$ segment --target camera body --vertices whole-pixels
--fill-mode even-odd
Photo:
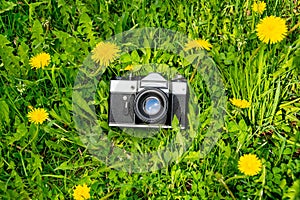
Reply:
[[[188,99],[189,95],[187,81],[180,75],[171,80],[166,80],[160,73],[149,73],[147,76],[141,77],[118,78],[118,79],[110,81],[109,125],[109,126],[126,127],[134,128],[138,127],[157,128],[171,128],[171,123],[175,115],[179,121],[180,129],[186,129],[188,122],[187,118],[188,106]]]

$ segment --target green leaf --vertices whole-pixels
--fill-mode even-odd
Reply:
[[[91,165],[90,163],[88,164],[83,165],[81,164],[76,163],[78,162],[74,163],[69,163],[69,161],[66,161],[61,164],[61,165],[54,169],[54,171],[61,170],[74,170],[74,169],[86,167]]]
[[[239,126],[235,123],[237,122],[231,121],[230,121],[227,126],[228,131],[231,132],[235,132],[239,130]]]
[[[61,165],[54,169],[54,171],[61,170],[68,170],[73,169],[73,165],[72,165],[68,163],[70,162],[66,161],[61,164]]]
[[[87,34],[87,39],[89,39],[92,46],[96,44],[94,35],[95,33],[93,31],[92,21],[88,14],[87,13],[83,13],[80,17],[79,22],[81,24],[78,28],[77,31],[81,34],[83,34],[81,35]]]
[[[115,34],[121,33],[122,31],[122,22],[120,18],[116,15],[115,16],[116,21],[115,19],[116,23],[115,28]]]
[[[195,59],[200,58],[198,59],[202,59],[204,57],[205,53],[203,52],[199,53],[201,54],[192,54],[185,57],[185,60],[189,61],[188,62],[188,64],[193,63]]]
[[[9,111],[9,107],[5,101],[3,100],[1,100],[0,103],[0,114],[1,112],[0,117],[0,121],[5,121],[8,125],[10,122]]]
[[[17,4],[10,2],[8,2],[4,1],[0,3],[1,8],[0,13],[0,14],[13,9]]]
[[[33,18],[32,15],[36,7],[37,7],[42,4],[47,3],[47,1],[42,1],[44,2],[37,2],[28,4],[27,2],[28,6],[29,6],[29,19],[31,22]]]
[[[166,64],[159,64],[157,67],[157,72],[161,73],[165,74],[163,73],[168,73],[170,71],[170,67]]]
[[[238,135],[238,150],[241,146],[242,148],[243,143],[244,145],[245,140],[247,137],[248,133],[244,131],[240,131]]]
[[[280,85],[280,81],[279,79],[277,86],[276,93],[275,91],[275,96],[272,106],[272,111],[270,121],[271,124],[272,122],[272,121],[275,115],[275,113],[278,108],[279,100],[281,92],[280,87],[281,83]]]
[[[40,44],[44,42],[43,33],[43,29],[42,25],[39,20],[35,20],[32,28],[32,35],[31,39],[33,39],[32,46],[33,48],[37,48],[37,46],[42,45]]]
[[[183,159],[184,162],[189,162],[187,161],[191,162],[201,160],[199,159],[203,158],[203,155],[199,152],[201,151],[192,151],[188,153]]]
[[[29,48],[27,44],[23,41],[19,47],[18,48],[18,54],[20,57],[20,61],[24,64],[26,64],[28,61],[28,54]]]
[[[292,154],[292,150],[290,148],[286,148],[283,152],[284,155],[291,155]]]
[[[171,122],[172,125],[172,128],[178,128],[179,122],[179,121],[176,115],[175,114],[172,120],[172,124]]]
[[[2,58],[2,61],[6,70],[9,72],[15,75],[15,74],[19,72],[18,65],[19,67],[19,58],[16,56],[14,54],[15,49],[12,47],[6,45],[11,44],[11,42],[4,36],[0,34],[0,61]]]
[[[127,53],[123,54],[122,54],[119,59],[120,62],[123,63],[127,63],[132,61],[131,58],[131,56]]]
[[[296,180],[293,184],[283,196],[283,199],[287,198],[291,200],[298,200],[300,195],[300,179]]]
[[[247,131],[247,125],[243,119],[242,118],[239,122],[239,126],[240,130],[245,131]]]
[[[95,114],[92,110],[88,104],[82,97],[79,92],[76,92],[76,90],[73,94],[73,102],[75,102],[79,107],[81,109],[86,112],[90,114],[90,116],[96,118]],[[77,114],[79,114],[78,112]]]
[[[131,54],[132,61],[135,63],[139,63],[140,62],[140,58],[138,53],[135,49]]]
[[[32,28],[32,35],[31,39],[36,39],[40,38],[43,33],[43,30],[42,25],[39,20],[35,20]]]
[[[42,164],[40,164],[44,161],[41,159],[41,156],[37,154],[35,154],[31,152],[32,161],[33,161],[31,164],[33,168],[34,171],[40,169],[38,170],[42,170]]]
[[[15,142],[20,140],[21,139],[25,136],[27,135],[28,131],[27,126],[26,128],[25,124],[19,124],[17,128],[16,134],[15,132],[13,136],[14,137],[9,138],[8,144],[11,145]]]
[[[83,13],[80,17],[79,22],[81,24],[88,24],[93,22],[91,20],[87,13]]]
[[[5,36],[0,34],[0,47],[2,47],[2,48],[6,46],[8,44],[10,44],[10,41],[8,40],[7,39]]]

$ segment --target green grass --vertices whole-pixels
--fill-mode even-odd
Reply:
[[[300,75],[299,1],[266,0],[267,6],[266,10],[261,16],[250,11],[253,0],[241,1],[231,1],[203,0],[183,2],[173,0],[155,1],[135,0],[129,3],[124,1],[58,0],[35,1],[0,1],[0,199],[71,199],[75,185],[86,184],[91,188],[91,199],[299,199],[300,177],[300,128]],[[216,64],[221,74],[228,98],[236,98],[245,99],[251,102],[251,108],[239,109],[229,104],[223,109],[226,113],[220,139],[207,155],[202,155],[200,149],[210,123],[211,102],[205,78],[190,65],[184,65],[185,61],[179,56],[160,50],[149,53],[147,49],[129,52],[105,70],[97,86],[96,97],[93,101],[97,110],[97,118],[104,133],[119,147],[135,152],[148,152],[166,145],[170,139],[175,138],[175,133],[164,131],[150,138],[136,138],[109,126],[107,122],[109,87],[109,81],[113,76],[126,74],[121,70],[129,64],[145,64],[150,63],[167,64],[185,76],[193,89],[201,111],[197,133],[189,149],[176,161],[157,171],[138,173],[124,172],[107,165],[92,155],[82,140],[73,118],[72,98],[74,98],[74,84],[79,71],[84,61],[96,44],[122,32],[146,27],[158,27],[180,32],[192,39],[198,38],[207,39],[213,46],[209,54]],[[279,16],[285,19],[289,32],[285,40],[272,45],[260,43],[254,28],[261,18],[271,15]],[[258,175],[251,177],[244,176],[238,169],[238,161],[241,156],[248,153],[256,154],[263,162],[263,169]],[[48,110],[50,120],[38,126],[29,122],[26,115],[30,110],[27,106],[42,107]],[[51,56],[51,64],[44,69],[34,70],[29,64],[29,58],[41,52],[48,52]],[[137,73],[145,73],[152,70],[144,68]],[[87,104],[92,102],[83,102],[81,106]],[[167,70],[161,65],[161,71]]]

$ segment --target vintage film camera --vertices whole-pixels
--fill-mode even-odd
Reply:
[[[146,76],[140,77],[141,76],[125,78],[120,77],[115,80],[110,81],[109,119],[109,126],[124,127],[136,128],[136,127],[159,128],[171,128],[171,124],[175,115],[179,121],[180,129],[186,129],[188,122],[187,116],[188,110],[188,102],[189,94],[187,82],[181,75],[177,75],[173,80],[166,80],[160,73],[150,73]]]

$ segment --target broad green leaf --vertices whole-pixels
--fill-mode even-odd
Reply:
[[[54,169],[54,171],[61,170],[67,170],[74,169],[74,165],[73,164],[69,164],[69,163],[70,162],[66,161],[61,164],[61,165]]]
[[[230,121],[227,126],[228,131],[231,132],[235,132],[239,130],[239,126],[235,123],[237,122]]]
[[[179,121],[176,115],[174,115],[174,116],[171,123],[172,124],[172,128],[177,128],[179,124]]]
[[[15,142],[20,140],[22,138],[27,135],[28,131],[26,126],[24,125],[26,124],[21,123],[23,124],[20,124],[18,125],[16,133],[14,133],[13,137],[10,138],[8,142],[9,145],[11,145]]]
[[[121,61],[119,62],[126,63],[133,61],[131,60],[131,56],[127,53],[125,53],[121,55],[119,59]]]
[[[22,42],[20,46],[18,48],[18,54],[20,57],[21,62],[24,64],[26,64],[28,61],[28,53],[29,49],[28,45],[24,42]]]
[[[245,131],[247,131],[247,125],[243,119],[240,120],[238,125],[239,125],[240,130]]]
[[[189,162],[201,160],[199,159],[203,158],[203,155],[199,152],[201,151],[192,151],[188,153],[183,159],[183,161],[188,162],[189,160]]]
[[[299,179],[297,180],[296,180],[293,184],[288,190],[288,191],[284,193],[283,198],[283,199],[287,198],[291,200],[298,200],[300,195],[300,179]]]
[[[92,23],[92,22],[88,14],[87,13],[83,13],[80,17],[79,22],[81,24],[87,24]]]
[[[90,116],[96,118],[95,114],[92,110],[88,104],[82,97],[79,92],[76,92],[76,90],[73,94],[73,102],[75,101],[77,105],[78,107],[79,105],[79,108],[86,112],[90,114]],[[78,114],[80,113],[75,113]]]
[[[7,45],[11,44],[11,42],[4,36],[0,34],[0,61],[1,59],[3,63],[5,68],[9,73],[9,75],[13,74],[14,75],[19,72],[18,65],[19,67],[19,58],[14,54],[15,48]]]
[[[131,60],[135,63],[139,63],[140,62],[140,58],[138,53],[135,49],[131,54]]]
[[[17,4],[14,3],[9,1],[7,2],[8,1],[4,1],[0,3],[1,9],[0,10],[0,14],[13,9]]]
[[[32,33],[31,39],[33,39],[32,46],[33,48],[37,48],[37,46],[42,45],[40,44],[44,42],[43,33],[43,29],[42,25],[39,20],[35,20],[31,31]],[[40,53],[39,51],[38,53]]]

